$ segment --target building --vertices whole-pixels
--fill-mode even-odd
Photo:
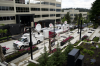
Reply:
[[[31,21],[35,22],[34,24],[38,22],[38,21],[47,20],[54,20],[54,22],[59,22],[61,19],[61,15],[60,17],[61,11],[61,0],[0,0],[0,24],[23,24],[27,26],[28,26],[32,23],[29,22],[33,22]]]
[[[73,21],[75,17],[76,14],[80,14],[81,13],[83,18],[85,18],[86,20],[87,16],[87,12],[79,12],[79,10],[72,9],[68,10],[64,10],[64,13],[63,11],[61,17],[65,17],[63,16],[69,12],[71,19],[71,21]]]

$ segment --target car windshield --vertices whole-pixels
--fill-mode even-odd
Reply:
[[[24,40],[24,38],[21,38],[17,40],[23,42]]]

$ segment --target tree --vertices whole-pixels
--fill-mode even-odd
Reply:
[[[90,20],[94,22],[98,22],[100,25],[100,18],[98,21],[98,16],[100,16],[100,0],[95,0],[92,4],[92,6],[90,12]],[[94,21],[94,19],[95,19],[95,20]],[[93,24],[94,24],[94,23],[93,22]]]
[[[61,51],[59,47],[59,44],[57,44],[57,51],[53,54],[54,66],[62,66],[62,65],[65,61],[65,56],[62,52],[61,54]]]
[[[7,29],[5,29],[4,28],[3,33],[5,33],[5,37],[7,33]]]
[[[0,34],[2,38],[3,36],[3,31],[4,30],[0,29]]]
[[[67,19],[68,24],[71,23],[69,12],[65,15],[65,19]]]
[[[41,56],[38,61],[40,66],[46,66],[47,64],[48,58],[48,54],[46,50],[46,47],[44,47],[44,54],[42,54],[42,58]]]
[[[64,53],[66,57],[65,59],[67,60],[68,54],[73,48],[73,46],[69,41],[69,44],[65,50]]]
[[[74,20],[72,21],[77,23],[78,19],[78,15],[76,13]]]
[[[68,20],[64,18],[66,17],[63,18],[61,19],[63,23]]]

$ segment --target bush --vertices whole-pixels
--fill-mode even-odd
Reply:
[[[91,50],[95,50],[97,48],[93,46],[90,47]]]
[[[99,37],[95,37],[94,36],[93,41],[98,42],[99,41]]]
[[[84,49],[83,46],[78,46],[75,48],[82,50]]]
[[[38,65],[34,63],[30,63],[26,66],[38,66]]]
[[[82,41],[77,41],[79,42],[75,42],[74,46],[76,46]]]
[[[83,52],[86,53],[87,53],[87,49],[83,49]]]
[[[90,55],[93,55],[94,53],[94,51],[90,50],[89,50],[86,52]]]

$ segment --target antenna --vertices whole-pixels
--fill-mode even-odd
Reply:
[[[39,35],[40,33],[39,32],[41,31],[41,25],[39,24],[36,25],[36,30],[38,33]]]

